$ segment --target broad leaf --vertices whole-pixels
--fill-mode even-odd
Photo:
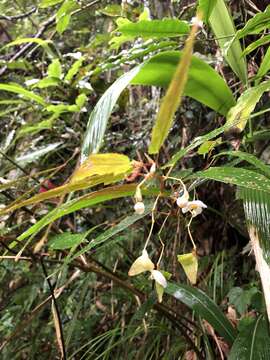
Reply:
[[[262,12],[258,13],[249,20],[242,29],[238,30],[235,36],[236,39],[240,39],[248,35],[253,34],[257,34],[266,29],[270,28],[270,6],[268,6],[264,12]]]
[[[242,168],[226,167],[211,167],[209,169],[195,173],[194,176],[195,177],[219,181],[224,183],[237,185],[243,187],[250,189],[260,190],[265,192],[270,193],[270,180],[263,175],[254,171],[247,170]]]
[[[230,125],[238,131],[243,131],[250,116],[256,105],[260,99],[263,93],[270,90],[270,81],[266,81],[258,85],[246,90],[240,97],[237,102],[237,104],[233,107],[231,109],[227,115],[227,124]]]
[[[108,175],[113,177],[120,175],[125,175],[131,171],[132,167],[131,163],[128,157],[124,155],[115,153],[108,153],[104,154],[94,154],[90,155],[74,173],[71,180],[71,183],[75,183],[83,180],[88,179],[91,181],[90,177],[97,175],[102,176],[106,176]]]
[[[57,4],[63,2],[63,0],[42,0],[40,5],[38,6],[41,8],[45,8],[56,5]]]
[[[235,40],[231,45],[229,49],[226,49],[226,43],[234,36],[236,32],[234,24],[231,16],[225,4],[225,0],[217,0],[216,4],[213,10],[209,19],[209,22],[225,58],[227,62],[234,72],[244,84],[247,82],[247,69],[245,57],[242,56],[242,51],[241,46],[239,40]]]
[[[230,360],[266,360],[270,359],[270,340],[268,324],[264,318],[260,316],[251,323],[246,326],[239,334],[236,339],[233,345],[228,358]]]
[[[52,78],[54,78],[61,79],[61,73],[62,73],[60,60],[58,59],[54,59],[50,65],[49,64],[48,71],[48,76]]]
[[[223,115],[225,115],[235,103],[233,95],[223,78],[210,66],[205,62],[193,54],[188,74],[188,80],[184,91],[184,95],[189,96]],[[168,86],[175,72],[177,64],[182,57],[183,52],[175,51],[166,51],[154,56],[143,65],[139,72],[130,83],[141,85]]]
[[[165,292],[173,296],[178,300],[179,300],[195,312],[196,315],[201,317],[210,323],[215,330],[231,345],[234,341],[237,333],[229,321],[214,302],[205,293],[198,289],[186,285],[173,283],[169,282],[167,287],[165,288]]]
[[[267,35],[253,42],[248,46],[247,46],[243,52],[243,55],[246,55],[255,50],[259,47],[264,45],[270,42],[270,35]]]

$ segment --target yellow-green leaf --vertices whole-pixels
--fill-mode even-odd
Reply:
[[[185,44],[182,57],[177,67],[168,89],[163,99],[158,113],[156,122],[152,132],[152,136],[151,141],[149,148],[149,154],[156,154],[158,153],[168,134],[173,122],[173,118],[175,113],[177,109],[181,104],[181,100],[185,87],[188,77],[188,72],[192,58],[193,46],[197,30],[198,30],[198,24],[195,23]],[[198,14],[197,17],[201,17]]]
[[[178,255],[177,257],[179,262],[182,266],[186,275],[191,283],[194,284],[196,284],[197,279],[198,265],[198,261],[197,256],[192,253],[186,253],[188,254]]]
[[[131,171],[132,167],[131,163],[128,157],[124,155],[115,153],[107,153],[105,154],[94,154],[90,155],[74,173],[71,180],[71,183],[76,183],[85,179],[96,175],[101,176],[105,176],[109,175],[116,176],[123,174],[126,174]]]
[[[243,131],[250,116],[256,105],[260,99],[263,93],[270,90],[270,81],[266,81],[258,85],[246,90],[239,98],[235,106],[231,108],[227,115],[227,120],[226,125],[230,125],[239,131]]]

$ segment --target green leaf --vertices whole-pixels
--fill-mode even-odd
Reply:
[[[59,80],[56,78],[52,78],[49,77],[42,79],[36,83],[33,87],[33,88],[37,88],[36,87],[41,89],[51,87],[55,87],[59,85]]]
[[[182,55],[178,63],[167,90],[161,102],[156,121],[152,131],[150,144],[147,151],[151,154],[157,154],[167,137],[169,133],[171,127],[173,123],[175,113],[181,104],[183,95],[188,78],[188,73],[191,63],[193,50],[193,46],[198,28],[198,25],[195,23],[192,28],[188,38],[187,37]]]
[[[248,308],[251,304],[253,296],[258,293],[258,289],[256,287],[252,287],[248,289],[244,289],[240,287],[235,287],[231,288],[228,294],[229,302],[230,304],[234,305],[239,314],[242,315],[246,312],[247,312]]]
[[[59,34],[62,34],[67,28],[69,24],[71,17],[71,13],[78,8],[78,6],[75,0],[65,0],[57,12],[56,17],[56,29]]]
[[[184,156],[190,151],[194,149],[199,146],[205,142],[210,140],[216,137],[224,132],[224,131],[229,128],[224,125],[225,126],[223,126],[212,131],[202,136],[196,137],[186,148],[182,149],[174,154],[170,161],[166,164],[165,164],[163,168],[167,168],[168,167],[173,166]]]
[[[228,359],[231,360],[266,360],[270,359],[270,341],[268,325],[265,319],[261,315],[253,322],[247,326],[240,332],[235,341],[230,352]]]
[[[154,56],[148,61],[140,66],[134,68],[115,81],[106,91],[102,96],[91,113],[89,118],[82,149],[82,162],[92,153],[98,152],[102,144],[103,137],[106,129],[109,117],[121,93],[130,83],[134,85],[143,85],[168,86],[175,71],[177,65],[182,55],[182,52],[176,51],[167,51]],[[233,95],[231,91],[225,82],[218,73],[202,60],[193,55],[192,59],[187,82],[184,94],[195,99],[217,111],[224,116],[235,103]]]
[[[45,40],[38,38],[19,38],[21,39],[17,39],[5,45],[4,48],[8,47],[15,46],[27,43],[33,43],[43,47],[47,47],[49,43],[53,43],[52,42],[51,40]]]
[[[260,79],[265,75],[266,75],[270,68],[270,48],[269,46],[262,61],[257,74],[256,77],[257,78],[258,78],[260,82]]]
[[[61,78],[62,71],[61,68],[61,64],[59,60],[60,59],[54,59],[50,65],[49,64],[48,71],[48,76],[52,78],[62,79]]]
[[[253,42],[248,46],[247,46],[243,52],[243,55],[246,55],[258,48],[260,46],[262,46],[270,42],[270,35],[267,35]]]
[[[53,151],[61,145],[63,144],[60,142],[56,142],[58,143],[54,143],[43,146],[38,149],[39,150],[28,152],[27,154],[21,155],[15,158],[16,163],[19,163],[21,166],[26,164],[34,162],[38,160],[49,153],[49,152]]]
[[[267,188],[260,189],[261,191],[254,190],[251,188],[243,188],[243,187],[238,190],[238,198],[242,199],[243,201],[244,208],[246,220],[248,225],[251,225],[256,228],[259,236],[260,245],[263,251],[263,256],[268,265],[270,265],[270,248],[269,244],[270,234],[270,226],[269,228],[270,220],[270,198],[269,191],[267,191]]]
[[[224,0],[217,0],[216,5],[215,5],[210,17],[209,20],[212,30],[217,40],[225,58],[227,62],[234,72],[245,85],[247,81],[247,67],[245,57],[242,56],[242,51],[241,46],[239,40],[235,39],[227,51],[225,45],[228,41],[230,39],[235,36],[236,32],[234,24],[231,16],[225,4]]]
[[[239,97],[235,106],[231,108],[227,116],[227,125],[230,125],[238,131],[243,131],[249,118],[255,107],[258,102],[263,94],[265,92],[270,90],[270,81],[266,81],[247,90]]]
[[[36,102],[43,106],[46,106],[46,103],[42,97],[37,95],[34,93],[25,89],[19,85],[13,84],[0,84],[0,90],[15,93],[24,97],[28,99]]]
[[[211,151],[218,145],[221,144],[222,140],[223,139],[219,138],[215,140],[210,140],[206,141],[199,147],[198,152],[199,155],[205,155],[212,152]]]
[[[84,241],[85,237],[85,233],[78,234],[74,234],[68,232],[57,235],[50,239],[48,244],[51,249],[56,250],[62,250],[69,249],[76,245],[78,245]]]
[[[145,39],[152,38],[172,37],[176,37],[181,36],[189,32],[189,25],[186,21],[182,21],[177,19],[149,20],[142,20],[135,23],[126,19],[120,22],[118,28],[115,30],[123,35],[114,37],[110,42],[112,44],[117,44],[118,46],[124,42],[132,40],[137,37],[141,37]]]
[[[108,5],[104,8],[103,9],[99,9],[98,12],[107,16],[116,17],[121,16],[122,12],[122,8],[121,5],[115,4],[111,4],[109,5]]]
[[[215,156],[221,156],[226,155],[231,156],[235,156],[251,164],[255,167],[263,172],[266,176],[270,178],[270,165],[266,165],[264,162],[259,159],[254,155],[247,153],[239,151],[224,151],[226,152],[222,152]]]
[[[96,205],[104,202],[109,200],[116,199],[124,197],[133,196],[136,190],[136,184],[130,184],[126,185],[121,185],[112,187],[108,187],[98,191],[96,191],[78,198],[70,201],[58,207],[50,212],[20,236],[19,240],[23,240],[33,234],[38,232],[47,225],[59,218],[84,208]],[[148,189],[144,194],[158,195],[159,189]]]
[[[242,168],[226,167],[211,167],[209,169],[195,173],[194,176],[195,177],[219,181],[224,183],[236,185],[247,188],[252,189],[264,191],[270,193],[270,180],[263,175],[254,171],[247,170]]]
[[[201,317],[210,323],[213,328],[231,345],[234,341],[237,333],[229,321],[214,302],[205,293],[198,289],[187,285],[173,283],[169,282],[167,287],[165,288],[165,292],[172,296],[183,303],[195,312],[196,315]]]
[[[262,12],[258,13],[249,20],[242,29],[238,30],[236,34],[235,35],[235,39],[240,39],[248,35],[253,34],[257,34],[266,29],[270,28],[270,6],[268,6],[264,12]]]
[[[188,74],[188,80],[184,91],[184,95],[189,96],[223,115],[225,115],[235,103],[233,95],[223,78],[209,65],[199,58],[193,55],[192,58]],[[138,73],[131,82],[132,84],[162,86],[168,86],[175,72],[178,63],[182,56],[182,52],[176,51],[166,51],[154,56],[144,64]]]
[[[198,8],[203,14],[203,19],[207,24],[209,20],[209,19],[217,0],[198,0]]]
[[[101,146],[103,138],[107,125],[108,120],[111,113],[121,93],[127,86],[134,77],[140,70],[140,66],[137,66],[130,71],[126,73],[116,80],[102,96],[91,113],[89,118],[85,135],[82,147],[81,161],[83,162],[91,153],[97,153]]]
[[[110,239],[117,234],[121,232],[133,224],[137,221],[149,214],[152,211],[153,205],[151,202],[150,204],[146,205],[144,213],[140,215],[135,213],[127,217],[119,223],[111,228],[107,230],[96,238],[97,239],[94,239],[87,245],[73,256],[71,260],[73,260],[79,256],[94,248],[101,248],[99,247],[105,244],[106,245],[109,239]],[[123,238],[118,238],[121,239]]]
[[[45,8],[56,5],[57,4],[63,2],[63,0],[42,0],[40,5],[38,6],[41,8]]]
[[[65,81],[70,82],[71,82],[73,78],[77,73],[81,67],[85,58],[84,56],[81,56],[80,59],[76,60],[72,65],[64,79]]]

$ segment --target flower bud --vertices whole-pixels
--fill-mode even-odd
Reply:
[[[145,206],[143,202],[138,202],[134,205],[134,209],[137,214],[141,215],[143,214],[145,210]]]
[[[156,165],[154,162],[151,166],[150,170],[150,174],[154,174],[156,170]]]

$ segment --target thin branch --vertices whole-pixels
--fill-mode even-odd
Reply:
[[[34,13],[36,12],[37,8],[33,7],[35,8],[33,8],[29,11],[23,14],[21,14],[13,16],[0,15],[0,20],[4,20],[13,22],[19,20],[24,19],[28,17]]]

